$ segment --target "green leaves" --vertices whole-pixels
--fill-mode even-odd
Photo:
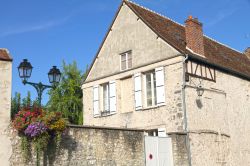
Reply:
[[[81,88],[81,84],[83,77],[84,74],[77,68],[77,65],[75,61],[71,64],[66,64],[63,60],[63,66],[62,77],[61,81],[56,88],[49,91],[50,98],[48,104],[47,102],[47,107],[50,111],[54,111],[61,112],[64,118],[67,118],[70,123],[75,124],[83,124],[83,110],[82,96],[83,96]]]

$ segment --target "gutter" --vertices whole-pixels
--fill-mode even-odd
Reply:
[[[191,153],[189,137],[188,126],[187,117],[186,106],[185,95],[186,97],[185,93],[185,89],[187,85],[186,84],[185,75],[186,71],[185,64],[189,57],[189,55],[187,54],[185,54],[185,59],[184,57],[182,64],[183,62],[183,71],[182,76],[183,80],[182,89],[182,107],[184,114],[184,133],[186,133],[186,137],[185,139],[187,152],[188,154],[188,160],[189,166],[192,166],[191,157]]]

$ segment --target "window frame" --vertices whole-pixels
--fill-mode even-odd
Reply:
[[[117,109],[116,109],[113,111],[112,112],[111,98],[114,98],[115,96],[115,103],[116,101],[116,91],[115,93],[114,91],[115,95],[111,97],[111,82],[112,84],[114,83],[115,85],[115,81],[110,81],[108,82],[104,82],[106,83],[99,84],[100,89],[99,102],[99,111],[100,115],[97,117],[103,117],[112,115],[117,113]],[[109,103],[106,103],[107,102]]]
[[[156,82],[156,75],[155,70],[149,70],[151,71],[144,72],[143,75],[144,93],[144,102],[145,108],[156,107],[157,105],[157,97]],[[151,92],[151,100],[152,104],[150,106],[148,103],[147,84],[147,75],[150,74],[151,88],[150,86]]]
[[[130,50],[125,52],[124,52],[120,54],[120,71],[125,71],[132,68],[132,50]],[[125,69],[122,68],[122,63],[123,62],[124,62],[124,61],[123,61],[122,60],[122,56],[124,56],[125,54],[125,62],[126,65]],[[129,66],[129,60],[131,60],[131,66]],[[130,54],[130,58],[128,58],[129,56]]]
[[[109,82],[105,83],[101,85],[102,89],[102,111],[100,112],[110,113],[110,96],[109,98],[110,94],[110,89]],[[104,90],[106,86],[106,91],[107,91],[105,95],[104,91],[105,92]],[[105,107],[107,106],[108,108]],[[106,103],[107,102],[109,103]]]

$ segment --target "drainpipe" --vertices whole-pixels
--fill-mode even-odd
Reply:
[[[191,151],[190,147],[189,134],[188,130],[187,117],[186,109],[185,94],[186,82],[185,77],[186,69],[185,71],[186,67],[185,65],[187,58],[188,60],[188,54],[185,54],[185,58],[183,60],[183,77],[182,92],[182,106],[184,114],[184,131],[186,134],[186,140],[185,138],[186,145],[188,156],[188,160],[189,166],[192,166],[191,159]]]

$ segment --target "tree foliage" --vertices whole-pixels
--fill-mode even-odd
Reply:
[[[83,94],[82,93],[81,86],[82,80],[85,75],[77,68],[77,64],[75,61],[71,64],[66,64],[63,60],[63,66],[62,77],[60,82],[56,88],[49,91],[49,95],[50,95],[47,105],[48,110],[51,111],[61,112],[64,118],[67,118],[70,123],[75,124],[82,124],[83,122],[83,107],[82,98]]]
[[[15,115],[16,114],[17,114],[20,109],[21,105],[21,97],[20,93],[16,92],[15,95],[11,100],[11,119],[13,119]]]
[[[14,96],[11,100],[11,119],[13,119],[15,115],[19,112],[21,108],[27,108],[31,107],[31,105],[35,104],[36,106],[36,101],[32,101],[31,99],[31,95],[30,91],[28,91],[27,96],[23,98],[21,98],[21,94],[17,92],[16,92]]]

